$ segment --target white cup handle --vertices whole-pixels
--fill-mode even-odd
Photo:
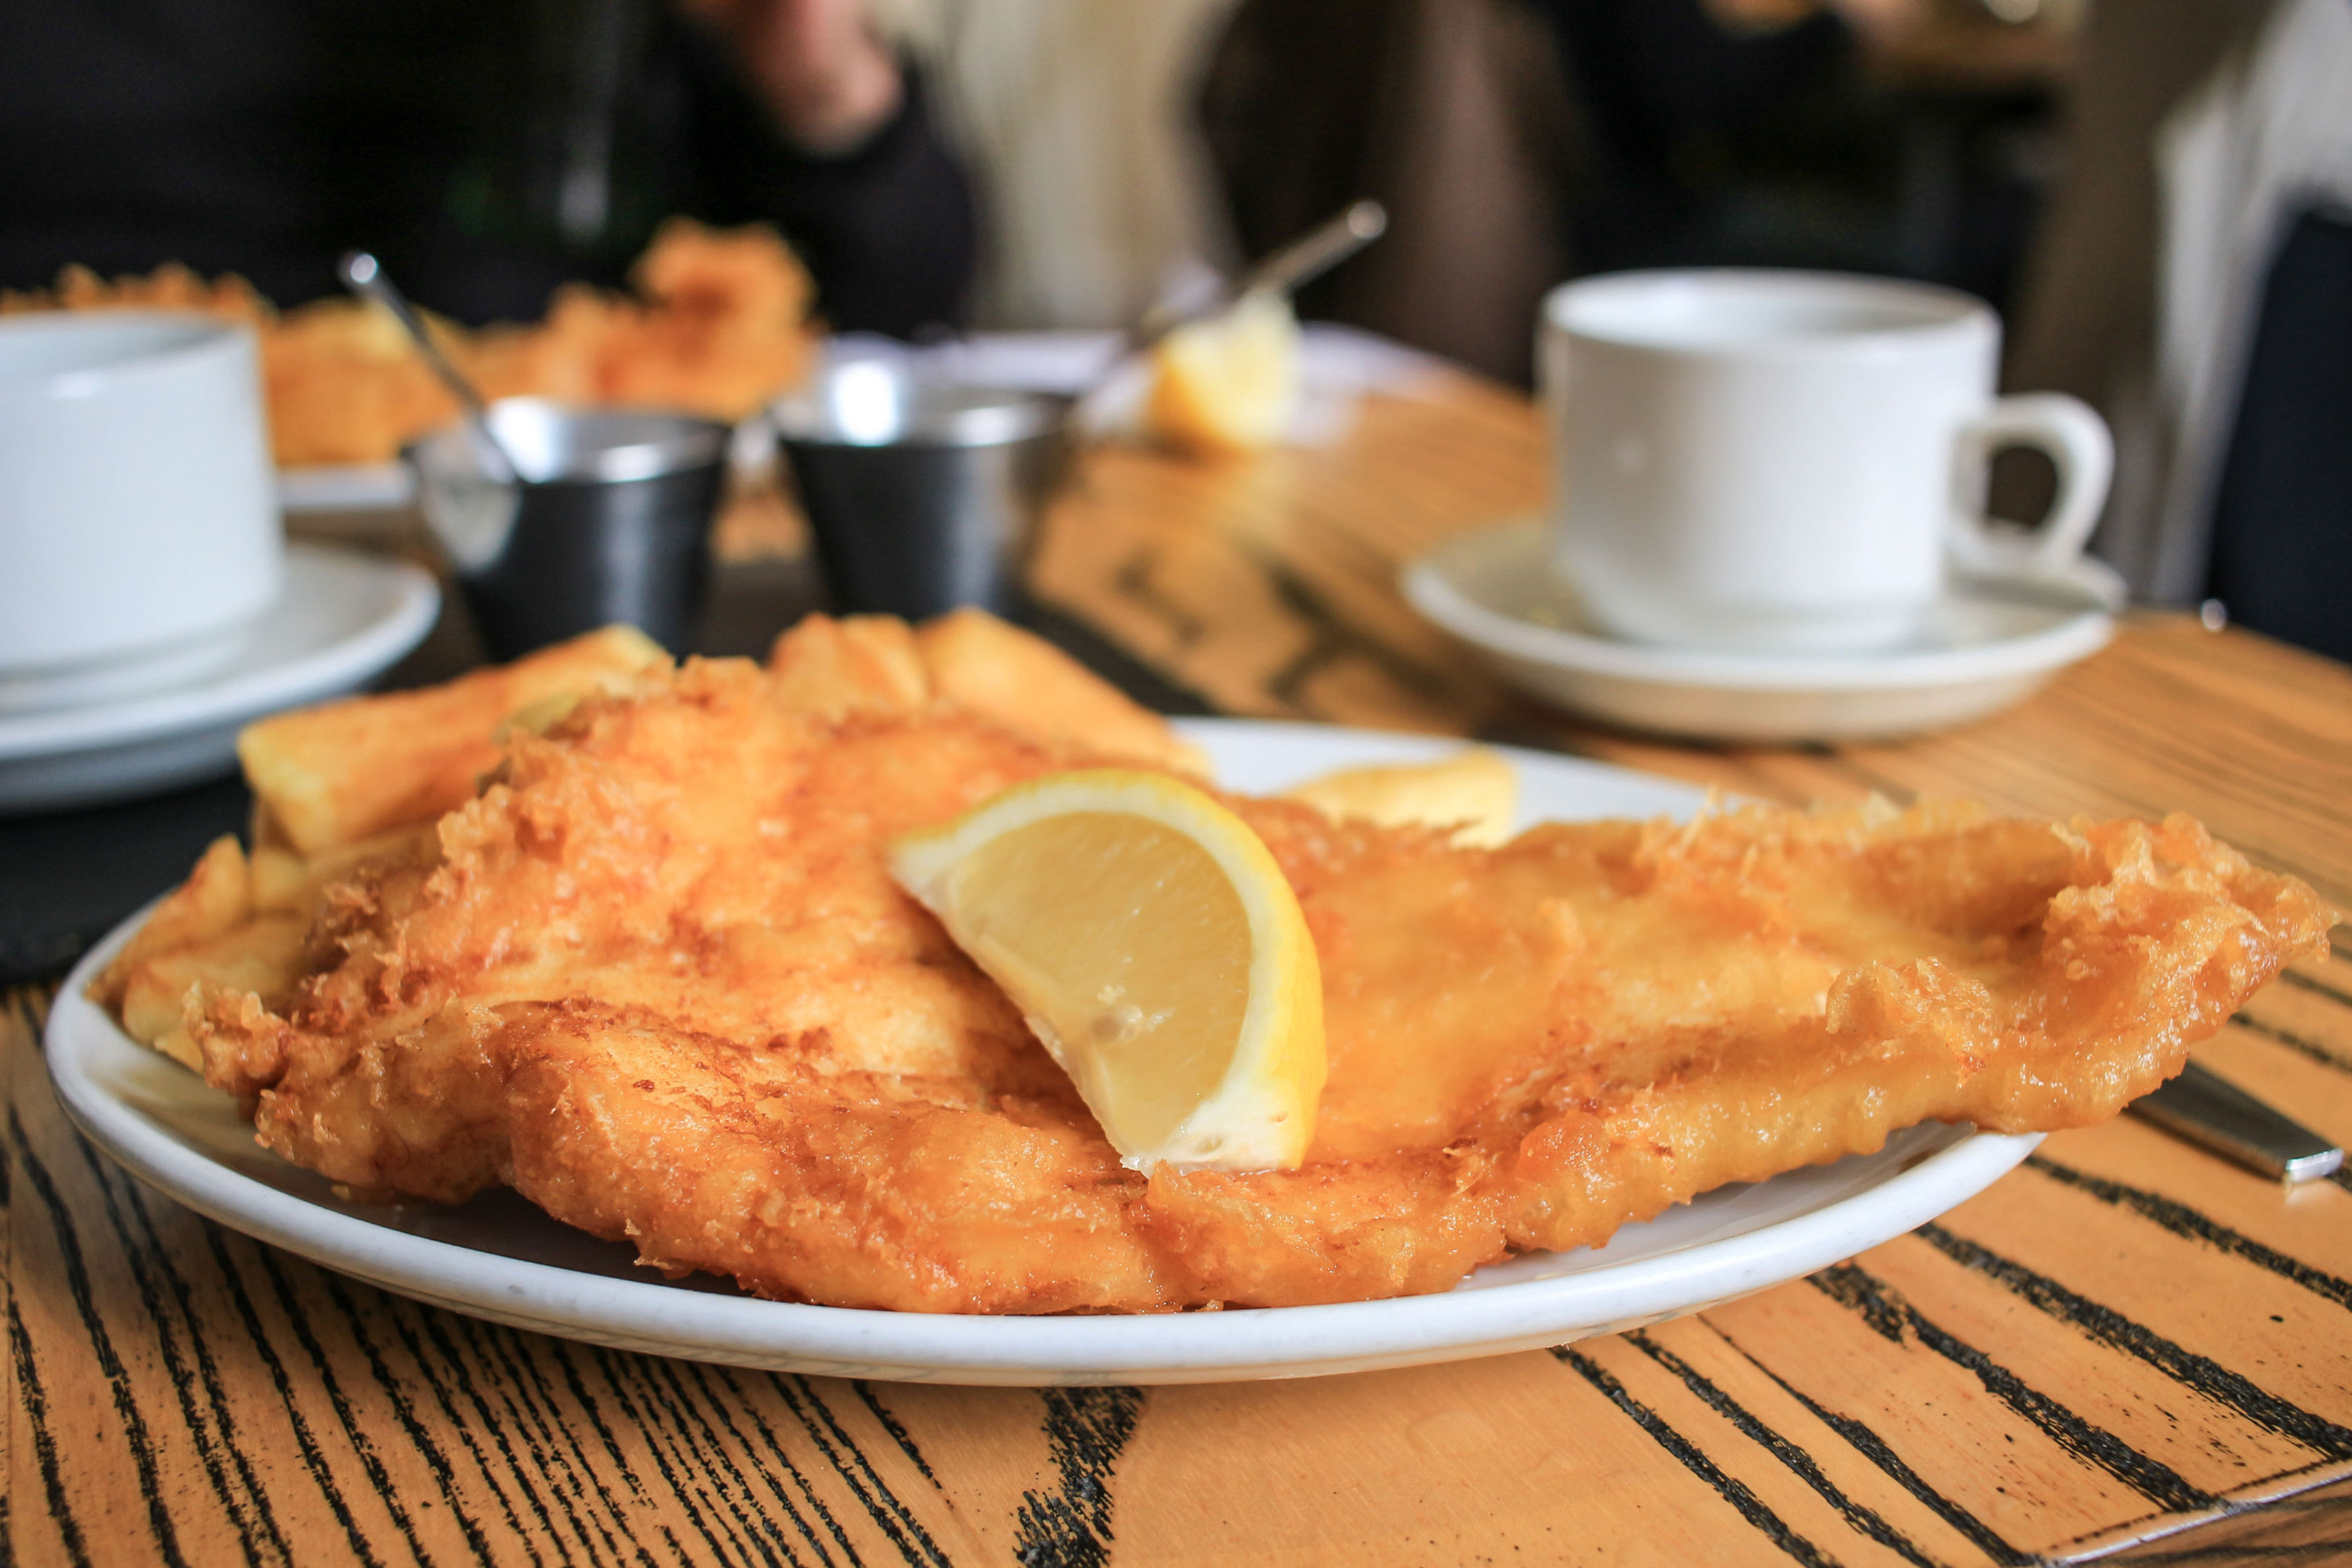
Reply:
[[[1949,543],[1955,561],[1966,570],[1991,574],[2049,572],[2061,568],[2083,552],[2106,498],[2113,468],[2113,440],[2100,415],[2076,398],[2059,393],[2039,393],[2002,397],[1963,426],[1958,438],[1955,472],[1957,491]],[[2021,537],[2014,530],[1994,531],[1982,508],[1991,455],[2009,446],[2029,446],[2049,455],[2057,471],[2057,494],[2043,522]]]

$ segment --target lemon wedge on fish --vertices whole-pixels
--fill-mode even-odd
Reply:
[[[1152,352],[1153,380],[1144,419],[1151,434],[1173,446],[1212,454],[1244,453],[1270,447],[1281,438],[1293,418],[1301,393],[1301,335],[1288,300],[1276,292],[1247,295],[1223,314],[1175,328]]]
[[[901,885],[940,919],[951,937],[1007,994],[1072,1080],[1127,1166],[1243,1171],[1297,1167],[1309,1143],[1326,1068],[1320,977],[1314,945],[1295,894],[1265,846],[1244,821],[1202,791],[1161,773],[1100,769],[1054,775],[1004,791],[952,823],[900,837],[891,847],[892,870]]]

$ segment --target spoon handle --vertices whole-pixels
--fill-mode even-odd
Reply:
[[[431,336],[422,317],[387,276],[371,252],[352,251],[341,258],[337,271],[351,292],[390,311],[411,337],[429,368],[458,402],[478,443],[496,458],[506,472],[492,477],[509,481],[519,479],[520,471],[490,427],[488,407],[476,388],[447,357]]]

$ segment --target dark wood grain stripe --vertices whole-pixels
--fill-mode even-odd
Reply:
[[[1875,1511],[1854,1500],[1830,1480],[1813,1458],[1644,1331],[1634,1331],[1622,1338],[1678,1380],[1695,1395],[1780,1462],[1842,1515],[1851,1528],[1921,1568],[1940,1568],[1939,1564]]]
[[[657,1431],[677,1447],[682,1467],[709,1484],[694,1488],[709,1520],[747,1563],[755,1552],[765,1563],[802,1562],[801,1554],[764,1515],[756,1521],[743,1500],[743,1477],[726,1454],[714,1452],[708,1429],[688,1407],[689,1399],[667,1360],[633,1354],[620,1359],[646,1393],[649,1407],[661,1413],[662,1424],[647,1427],[649,1436]],[[822,1564],[832,1561],[807,1519],[788,1505],[783,1511]]]
[[[829,1463],[911,1568],[929,1563],[938,1568],[949,1568],[947,1558],[919,1521],[883,1479],[815,1386],[805,1376],[769,1375]],[[811,1422],[812,1411],[824,1430]],[[796,1384],[800,1398],[791,1390]]]
[[[1550,1352],[1573,1369],[1606,1396],[1667,1452],[1732,1506],[1752,1526],[1786,1554],[1811,1568],[1831,1568],[1836,1561],[1790,1528],[1743,1482],[1723,1471],[1698,1446],[1672,1427],[1651,1408],[1633,1397],[1611,1373],[1571,1346],[1554,1347]]]
[[[711,1438],[727,1457],[731,1471],[755,1505],[760,1484],[764,1484],[781,1507],[799,1519],[800,1509],[786,1493],[772,1469],[758,1462],[758,1447],[735,1424],[738,1410],[749,1417],[772,1454],[800,1493],[802,1500],[850,1564],[863,1562],[848,1536],[800,1466],[775,1437],[772,1428],[742,1396],[743,1391],[729,1370],[672,1363],[668,1368],[694,1380],[689,1398],[698,1394],[696,1410],[708,1404],[724,1432],[723,1439],[713,1430]],[[830,1552],[803,1520],[802,1527],[810,1545],[824,1562],[831,1563]],[[726,1382],[729,1397],[723,1398],[712,1390],[710,1380],[714,1373]],[[733,1465],[734,1455],[741,1453],[751,1467],[748,1476]]]
[[[185,1562],[165,1496],[162,1492],[154,1445],[131,1385],[131,1381],[96,1302],[79,1232],[48,1169],[32,1148],[15,1105],[9,1107],[9,1134],[16,1156],[48,1216],[51,1231],[59,1251],[68,1290],[110,1394],[111,1403],[122,1424],[158,1557],[174,1568],[184,1568]]]
[[[152,1342],[173,1384],[186,1437],[201,1468],[236,1533],[248,1563],[269,1560],[291,1564],[293,1555],[245,1446],[238,1442],[236,1426],[216,1362],[197,1326],[189,1289],[139,1204],[135,1188],[83,1138],[74,1140],[152,1331]]]
[[[2321,1270],[2241,1233],[2172,1198],[2071,1168],[2037,1152],[2025,1162],[2026,1168],[2109,1205],[2133,1213],[2176,1236],[2192,1239],[2256,1265],[2342,1307],[2352,1309],[2352,1282]]]
[[[352,1344],[359,1349],[403,1436],[426,1468],[478,1561],[489,1557],[488,1541],[478,1520],[466,1505],[453,1465],[446,1452],[436,1443],[365,1323],[352,1289],[368,1289],[372,1300],[390,1301],[371,1288],[347,1287],[338,1276],[320,1270],[316,1277],[341,1316]],[[300,1310],[280,1276],[280,1299],[290,1318]],[[392,1495],[387,1478],[383,1478],[386,1496]],[[319,1365],[325,1367],[323,1352],[320,1352]],[[264,1248],[265,1263],[270,1256]]]
[[[1981,1350],[1958,1339],[1916,1310],[1896,1289],[1850,1262],[1818,1272],[1807,1280],[1823,1294],[1855,1311],[1874,1331],[1895,1343],[1917,1342],[1972,1373],[1983,1387],[2070,1454],[2105,1471],[2168,1511],[2189,1511],[2220,1506],[2221,1500],[2187,1481],[2172,1469],[2076,1414],[2055,1398],[2030,1385]]]
[[[2241,1013],[2230,1020],[2233,1025],[2283,1047],[2316,1064],[2340,1073],[2352,1073],[2352,1058],[2347,1058],[2315,1041]]]
[[[628,1384],[644,1381],[637,1376],[641,1358],[599,1347],[593,1352],[598,1367],[624,1417],[644,1436],[646,1449],[668,1494],[676,1500],[707,1550],[698,1552],[685,1551],[673,1535],[669,1535],[677,1562],[726,1562],[728,1553],[704,1505],[708,1494],[699,1488],[689,1488],[674,1465],[660,1424],[647,1419],[629,1393]]]
[[[1144,1391],[1131,1387],[1043,1388],[1037,1392],[1045,1408],[1044,1431],[1059,1485],[1050,1492],[1024,1489],[1016,1515],[1015,1559],[1025,1568],[1105,1568],[1113,1537],[1111,1480],[1118,1457],[1132,1436],[1144,1403]]]
[[[785,1561],[799,1561],[799,1551],[759,1502],[762,1480],[785,1516],[819,1563],[830,1565],[835,1561],[816,1526],[825,1524],[831,1536],[840,1537],[839,1526],[828,1515],[814,1522],[771,1478],[747,1475],[737,1458],[738,1448],[720,1435],[704,1411],[708,1387],[699,1384],[700,1368],[667,1358],[642,1358],[646,1377],[668,1391],[665,1410],[671,1413],[700,1470],[714,1481],[717,1498],[749,1540],[764,1552],[781,1553]],[[688,1386],[688,1377],[697,1379],[697,1386]]]
[[[265,1330],[259,1312],[230,1254],[227,1230],[208,1219],[197,1222],[211,1261],[245,1334],[247,1347],[262,1365],[287,1420],[304,1469],[341,1529],[355,1561],[364,1568],[383,1568],[383,1561],[360,1525],[320,1445],[306,1414],[295,1398],[287,1368]],[[131,1188],[132,1200],[152,1233],[154,1220],[145,1193],[134,1183]],[[192,1332],[200,1343],[206,1337],[203,1317],[189,1310]]]
[[[618,1562],[627,1554],[613,1526],[625,1532],[629,1522],[599,1475],[546,1384],[530,1349],[543,1342],[540,1337],[460,1315],[455,1319],[478,1363],[496,1365],[502,1374],[497,1381],[503,1401],[530,1442],[534,1462],[546,1473],[567,1516],[583,1544],[599,1539],[608,1557]],[[651,1563],[641,1546],[631,1545],[642,1562]]]
[[[279,1321],[284,1323],[309,1361],[310,1373],[325,1394],[376,1496],[380,1499],[418,1563],[430,1563],[406,1505],[394,1489],[373,1436],[356,1418],[351,1397],[333,1370],[306,1311],[295,1301],[293,1289],[273,1249],[240,1237],[237,1245],[250,1252],[271,1286]],[[229,1256],[226,1237],[215,1227],[215,1253],[247,1321],[257,1324],[259,1314]],[[255,1342],[266,1351],[289,1413],[305,1431],[289,1379],[265,1335],[255,1330]],[[325,1485],[339,1514],[349,1514],[341,1493],[330,1479]],[[460,1510],[454,1515],[471,1542],[470,1516]]]
[[[2021,1568],[2038,1559],[2015,1548],[1966,1508],[1931,1485],[1864,1421],[1826,1407],[1710,1321],[1709,1328],[1733,1350],[1837,1434],[1841,1438],[1915,1499],[1924,1504],[2002,1568]]]
[[[47,1400],[28,1332],[17,1307],[13,1279],[0,1279],[0,1290],[5,1290],[10,1350],[16,1381],[16,1397],[30,1430],[35,1463],[40,1476],[47,1515],[57,1529],[68,1562],[76,1568],[89,1568],[91,1560],[82,1529],[71,1507],[64,1481],[57,1437],[49,1424]],[[16,1562],[13,1551],[0,1561]],[[12,1163],[0,1160],[0,1170]],[[13,1548],[14,1521],[10,1526]]]
[[[882,1403],[866,1380],[853,1380],[851,1386],[909,1461],[936,1489],[943,1489],[938,1478],[906,1428]]]
[[[1998,1283],[2008,1291],[2095,1340],[2153,1366],[2176,1383],[2263,1427],[2334,1459],[2352,1458],[2352,1430],[2268,1393],[2242,1376],[2121,1314],[1973,1241],[1931,1222],[1914,1233],[1958,1263]]]
[[[635,1467],[628,1462],[621,1452],[616,1435],[582,1374],[577,1358],[581,1347],[571,1342],[552,1339],[546,1342],[549,1355],[562,1370],[564,1385],[574,1404],[588,1421],[614,1472],[622,1478],[634,1500],[643,1504],[648,1498]]]
[[[522,1540],[525,1553],[535,1565],[545,1562],[541,1544],[551,1544],[565,1565],[573,1562],[571,1546],[554,1527],[551,1510],[515,1458],[509,1437],[481,1394],[478,1380],[470,1376],[434,1310],[403,1299],[394,1299],[388,1315],[422,1382],[466,1452],[510,1529]],[[530,1531],[499,1474],[500,1469],[512,1479],[538,1531]],[[502,1462],[494,1466],[476,1433],[486,1430]],[[460,1394],[479,1420],[468,1422],[459,1409]],[[428,1343],[438,1355],[427,1354]]]
[[[2352,1009],[2352,993],[2347,993],[2310,975],[2291,969],[2282,971],[2277,978],[2282,983],[2293,988],[2321,996],[2340,1005]]]

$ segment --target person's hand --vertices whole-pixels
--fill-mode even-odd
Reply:
[[[681,7],[724,37],[733,47],[748,79],[763,99],[788,139],[811,153],[840,152],[854,146],[890,120],[901,102],[902,86],[897,63],[868,26],[864,0],[680,0]]]

